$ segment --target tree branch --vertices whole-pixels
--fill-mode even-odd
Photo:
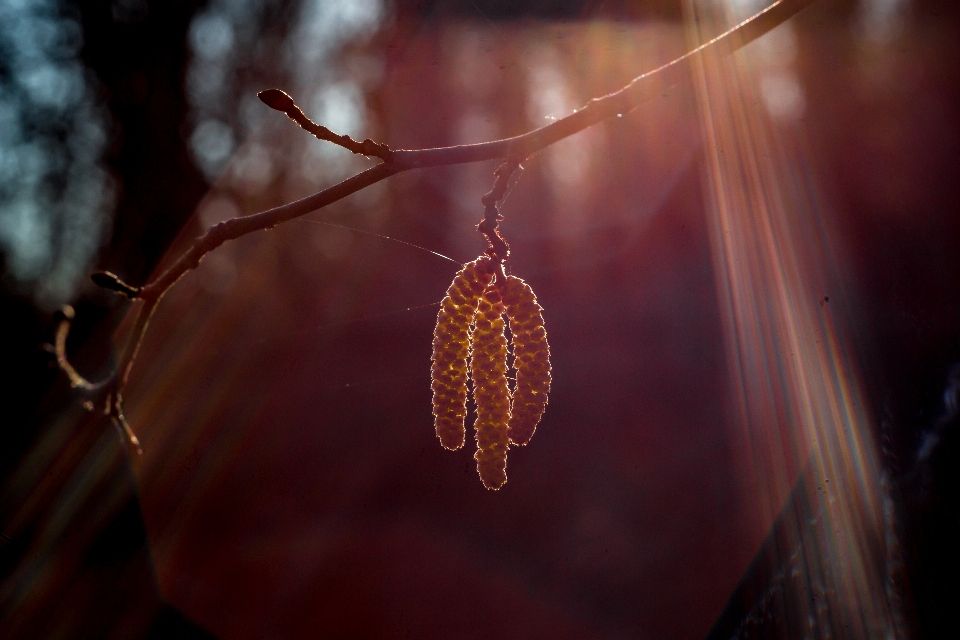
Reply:
[[[111,377],[97,383],[90,382],[79,373],[72,365],[67,358],[66,343],[75,313],[74,309],[69,305],[64,307],[59,311],[60,320],[56,331],[53,349],[59,367],[69,379],[71,387],[89,392],[97,391],[104,387],[111,382]]]
[[[95,275],[98,284],[143,302],[133,330],[124,349],[110,388],[109,415],[124,426],[120,396],[153,313],[162,296],[187,272],[197,267],[202,257],[225,242],[260,230],[264,230],[324,207],[395,174],[413,169],[502,159],[506,160],[493,191],[484,198],[487,210],[483,223],[490,229],[482,229],[498,259],[505,259],[508,249],[498,244],[489,231],[496,233],[496,201],[502,196],[511,172],[526,158],[559,141],[608,118],[631,111],[690,77],[690,63],[705,51],[722,49],[732,52],[770,31],[817,0],[779,0],[738,25],[667,64],[637,77],[619,91],[591,100],[585,107],[562,119],[519,136],[478,144],[415,150],[391,150],[385,145],[368,140],[359,143],[348,136],[341,136],[309,120],[286,93],[275,88],[257,94],[265,104],[284,113],[316,137],[340,145],[356,153],[381,158],[382,163],[306,198],[246,217],[230,219],[213,226],[196,239],[189,250],[155,279],[139,289],[123,283],[115,276]],[[58,362],[73,382],[81,379],[67,360],[58,353]],[[133,438],[132,432],[126,427],[128,437]]]
[[[283,112],[302,128],[321,140],[328,141],[343,147],[356,154],[361,155],[378,157],[385,161],[389,161],[391,151],[387,145],[375,142],[368,138],[361,142],[354,140],[348,135],[338,135],[326,127],[315,123],[306,116],[289,95],[279,89],[268,89],[258,93],[258,98],[266,105],[276,110]]]

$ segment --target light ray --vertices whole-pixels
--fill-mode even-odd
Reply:
[[[798,518],[787,528],[793,532],[786,554],[795,554],[803,575],[790,591],[791,620],[801,621],[815,637],[879,638],[903,636],[897,605],[887,596],[883,549],[891,524],[883,508],[882,472],[854,364],[845,345],[838,306],[843,307],[842,258],[834,247],[809,170],[802,139],[796,131],[776,124],[764,109],[756,45],[726,59],[707,53],[697,63],[694,74],[706,155],[705,178],[712,249],[735,400],[735,421],[742,427],[733,444],[744,478],[744,498],[756,506],[758,532],[768,529],[798,478],[817,531],[814,539],[802,537],[806,524]],[[694,31],[711,12],[714,3],[690,1],[687,6],[698,18]]]

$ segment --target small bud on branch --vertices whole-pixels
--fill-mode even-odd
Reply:
[[[296,107],[292,98],[282,90],[273,88],[262,91],[257,94],[258,98],[265,104],[272,109],[286,113],[291,109]]]

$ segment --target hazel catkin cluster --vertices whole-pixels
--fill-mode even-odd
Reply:
[[[529,442],[544,411],[550,387],[549,349],[540,307],[529,285],[517,278],[499,275],[495,281],[493,261],[482,257],[466,266],[455,278],[442,302],[433,344],[432,390],[436,431],[444,447],[455,450],[464,444],[468,362],[476,408],[475,434],[478,447],[475,457],[480,478],[487,489],[499,489],[506,481],[506,458],[509,444],[523,445]],[[508,352],[504,314],[509,322],[513,343],[516,384],[512,392],[507,382]]]

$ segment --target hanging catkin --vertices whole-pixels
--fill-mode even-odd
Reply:
[[[436,432],[443,446],[451,450],[460,448],[464,444],[468,372],[473,384],[473,396],[476,406],[475,436],[478,447],[475,457],[481,481],[487,489],[499,489],[506,481],[506,458],[510,444],[523,445],[529,442],[544,411],[551,383],[549,353],[541,310],[530,286],[518,278],[505,276],[490,258],[482,256],[458,272],[442,302],[433,341],[432,373],[433,407]],[[513,345],[516,385],[512,394],[506,377],[508,366],[508,343],[505,334],[505,314],[510,324]]]
[[[510,275],[502,288],[504,306],[512,335],[516,384],[513,394],[509,424],[509,439],[513,444],[524,445],[531,439],[544,411],[551,383],[549,352],[541,309],[530,286],[520,279]]]
[[[507,342],[504,334],[503,303],[501,299],[499,283],[488,284],[479,302],[474,332],[471,371],[477,416],[475,426],[478,449],[475,456],[481,481],[487,489],[499,489],[506,481],[506,459],[509,443],[507,430],[510,411],[510,394],[506,377],[507,363]]]
[[[454,278],[441,305],[433,341],[432,372],[433,410],[436,432],[443,446],[451,451],[459,448],[464,444],[467,388],[468,360],[470,355],[472,327],[480,298],[492,279],[491,260],[481,257],[465,266]]]

